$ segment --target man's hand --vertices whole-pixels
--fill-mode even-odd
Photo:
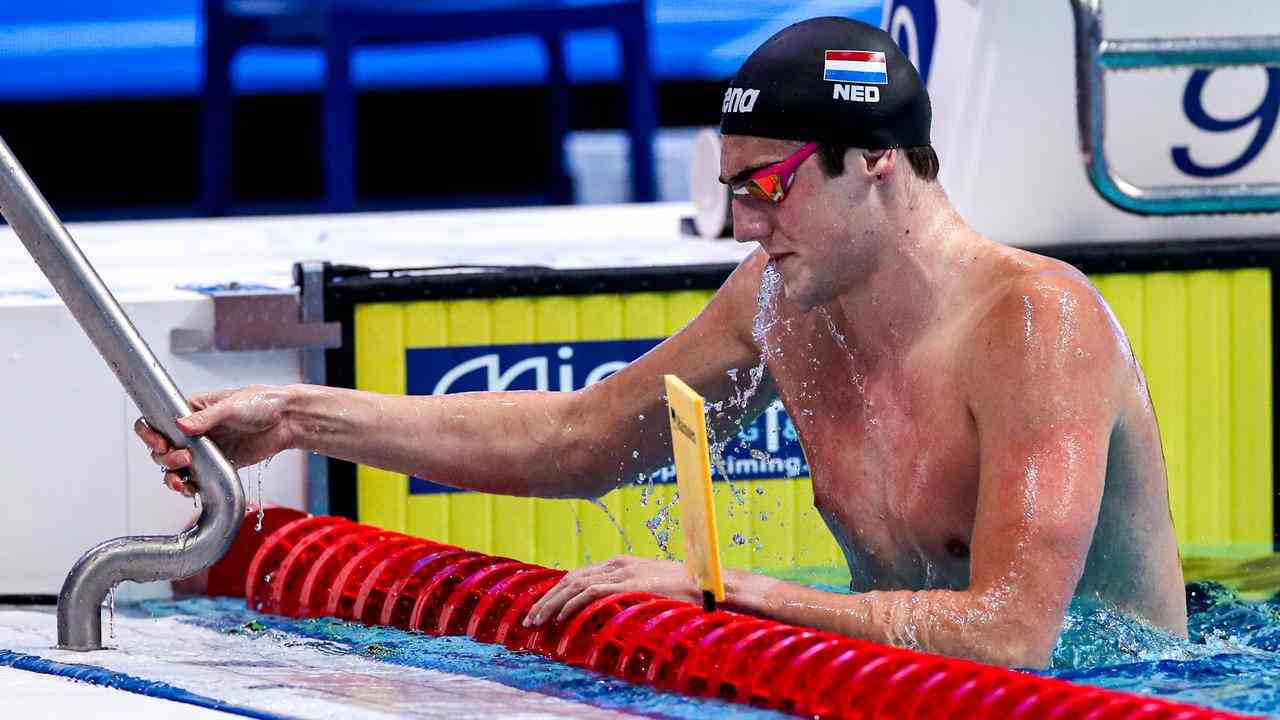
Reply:
[[[527,626],[538,626],[549,620],[561,621],[572,616],[593,601],[604,596],[627,592],[648,592],[680,600],[700,602],[701,594],[680,562],[620,556],[609,561],[574,570],[563,577],[561,581],[532,606],[523,623]]]
[[[227,390],[195,396],[189,399],[189,405],[197,412],[176,421],[179,430],[189,437],[207,435],[217,444],[234,468],[238,468],[255,464],[292,446],[292,434],[282,413],[286,389],[263,386],[252,386],[243,389]],[[135,422],[134,430],[151,451],[152,460],[165,471],[164,482],[172,489],[190,497],[195,491],[185,482],[183,470],[190,467],[192,460],[191,452],[186,449],[174,449],[167,439],[140,418]]]

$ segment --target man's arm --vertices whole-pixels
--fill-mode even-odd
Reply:
[[[711,399],[731,397],[735,385],[727,371],[736,367],[744,380],[760,356],[749,334],[764,256],[760,252],[743,262],[708,305],[689,325],[629,366],[589,388],[570,393],[532,391],[463,393],[441,396],[394,396],[335,388],[305,386],[247,391],[244,397],[222,395],[181,427],[190,434],[211,433],[215,440],[232,447],[255,444],[235,435],[238,426],[257,431],[260,425],[242,422],[251,405],[262,396],[264,406],[278,405],[287,446],[434,480],[468,490],[549,497],[595,497],[640,473],[670,460],[662,374],[676,373]],[[156,454],[156,461],[173,469],[190,462],[184,451]],[[744,413],[758,412],[773,396],[768,382]],[[155,448],[156,438],[143,436]]]
[[[1132,369],[1126,346],[1093,288],[1083,280],[1062,276],[1021,282],[999,294],[971,341],[973,359],[966,383],[980,442],[980,480],[970,568],[968,590],[888,591],[848,595],[829,593],[741,571],[726,573],[727,605],[756,614],[879,642],[1013,666],[1046,666],[1087,555],[1100,507],[1118,378]],[[574,572],[557,595],[534,607],[532,621],[541,624],[564,606],[581,604],[578,597],[637,588],[693,599],[697,596],[678,565],[628,558]]]

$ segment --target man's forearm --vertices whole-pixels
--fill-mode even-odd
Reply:
[[[397,396],[317,386],[297,385],[283,389],[285,421],[290,425],[294,448],[424,478],[465,489],[503,494],[554,497],[594,496],[601,489],[578,447],[567,439],[587,440],[586,428],[573,433],[571,411],[573,394],[542,392],[468,393],[445,396]]]
[[[744,571],[731,570],[726,573],[726,600],[730,608],[778,620],[890,645],[1018,667],[1039,667],[1046,666],[1063,617],[1040,617],[1031,625],[1013,620],[1011,607],[998,598],[968,591],[876,591],[850,595],[826,592]]]

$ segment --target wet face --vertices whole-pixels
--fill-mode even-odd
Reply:
[[[879,211],[868,202],[873,175],[869,173],[861,151],[851,151],[846,160],[846,173],[828,178],[816,153],[801,163],[783,201],[778,204],[748,196],[735,195],[732,206],[735,239],[741,242],[758,242],[771,258],[784,282],[788,299],[806,308],[824,304],[852,288],[865,273]],[[804,145],[800,142],[741,136],[724,136],[721,157],[721,180],[734,184],[745,180],[755,171],[788,158]]]

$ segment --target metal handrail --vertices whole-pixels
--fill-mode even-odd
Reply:
[[[1246,65],[1280,65],[1280,36],[1106,40],[1103,35],[1101,0],[1070,0],[1075,22],[1077,110],[1081,149],[1087,174],[1093,186],[1105,200],[1122,210],[1144,215],[1280,212],[1280,183],[1239,183],[1231,184],[1142,186],[1128,181],[1112,170],[1105,154],[1105,71],[1178,67],[1218,68]]]
[[[187,447],[188,441],[174,422],[191,411],[178,389],[13,154],[8,145],[0,137],[0,211],[152,427],[172,440],[177,447]],[[193,457],[192,482],[201,500],[201,513],[195,526],[174,536],[143,536],[115,538],[92,548],[77,561],[66,578],[59,597],[57,619],[59,648],[79,650],[101,649],[101,605],[109,590],[123,580],[142,582],[190,577],[217,561],[233,543],[245,510],[245,496],[235,471],[211,440],[202,436],[189,442]]]

